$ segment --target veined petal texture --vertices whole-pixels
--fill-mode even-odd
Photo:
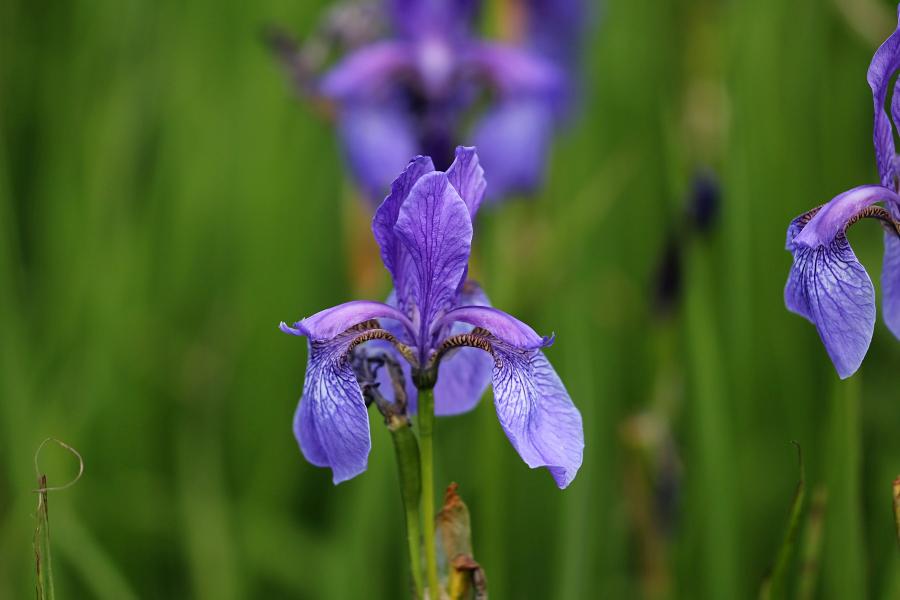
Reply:
[[[559,488],[566,488],[575,477],[582,463],[584,440],[582,420],[580,413],[573,403],[564,385],[541,350],[515,348],[499,340],[493,340],[493,351],[495,362],[492,378],[496,410],[502,427],[510,441],[522,458],[531,468],[547,467]]]
[[[451,308],[456,298],[456,293],[465,274],[471,248],[472,224],[467,207],[449,181],[445,173],[436,172],[423,175],[414,185],[407,199],[401,206],[394,230],[409,255],[413,271],[409,287],[409,294],[418,311],[420,322],[420,349],[424,352],[431,325],[437,315]]]
[[[805,317],[814,324],[840,377],[845,378],[853,374],[859,367],[868,349],[873,335],[875,319],[875,297],[873,284],[867,273],[855,256],[845,236],[842,232],[830,244],[813,247],[799,247],[794,250],[794,260],[785,289],[785,303],[790,310]]]
[[[371,445],[368,414],[362,394],[349,360],[350,347],[361,332],[357,329],[345,332],[332,339],[309,342],[309,357],[302,396],[294,416],[293,428],[302,452],[308,461],[316,466],[332,468],[334,484],[354,477],[365,470]]]

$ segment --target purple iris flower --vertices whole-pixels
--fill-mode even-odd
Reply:
[[[436,171],[430,157],[415,157],[397,179],[373,218],[373,231],[395,287],[387,303],[355,300],[317,313],[292,325],[280,324],[285,333],[308,337],[309,355],[303,393],[295,415],[294,430],[302,452],[311,464],[330,467],[336,484],[365,471],[371,444],[366,404],[352,363],[359,353],[388,351],[408,365],[407,373],[420,389],[434,388],[436,415],[452,415],[473,409],[488,385],[492,383],[496,410],[503,430],[524,461],[532,468],[547,466],[560,489],[571,483],[582,462],[583,434],[581,415],[541,349],[552,344],[552,337],[542,337],[520,320],[492,307],[478,285],[466,278],[473,232],[472,223],[484,195],[485,181],[475,148],[459,148],[447,172]],[[386,385],[379,390],[388,397],[392,386]],[[417,388],[409,388],[412,401]]]
[[[846,236],[848,227],[863,218],[874,218],[883,222],[885,249],[882,276],[883,313],[886,324],[896,337],[900,337],[900,197],[897,192],[900,181],[900,160],[895,149],[893,129],[900,125],[900,87],[894,87],[890,117],[884,108],[892,78],[900,69],[900,11],[898,11],[898,28],[877,50],[869,67],[867,78],[873,94],[874,106],[874,144],[881,185],[864,185],[840,194],[829,202],[794,219],[787,231],[787,249],[792,252],[794,260],[785,289],[785,299],[788,309],[806,318],[814,324],[840,377],[847,378],[859,368],[871,342],[875,320],[875,294],[872,281],[852,250]]]
[[[480,4],[479,0],[382,0],[391,35],[354,50],[311,85],[305,87],[306,92],[328,101],[335,111],[340,141],[353,174],[366,196],[375,201],[383,197],[395,175],[416,153],[431,156],[439,168],[446,168],[453,159],[453,150],[458,142],[469,141],[478,147],[482,162],[492,177],[490,199],[502,198],[510,194],[531,192],[540,184],[553,131],[563,115],[569,92],[566,58],[559,38],[547,32],[570,33],[561,27],[572,19],[580,0],[563,0],[558,16],[551,1],[531,0],[525,4],[527,12],[540,16],[549,27],[530,26],[522,42],[514,45],[486,41],[473,35],[473,24]]]

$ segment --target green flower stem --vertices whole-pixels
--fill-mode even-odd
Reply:
[[[418,390],[419,410],[418,424],[421,449],[422,495],[422,516],[424,527],[424,538],[427,574],[430,594],[430,600],[440,600],[441,594],[438,575],[435,539],[435,502],[434,491],[433,458],[434,396],[432,388],[422,389]]]
[[[404,416],[391,416],[387,427],[391,433],[396,453],[401,493],[405,514],[407,538],[411,572],[415,590],[415,598],[419,600],[423,599],[422,570],[420,540],[421,536],[419,507],[422,493],[419,448],[408,419]]]
[[[860,419],[861,381],[858,375],[845,381],[834,381],[830,421],[830,446],[828,456],[826,481],[828,486],[828,508],[824,525],[825,537],[822,576],[823,598],[868,598],[861,491],[863,486],[861,476],[861,433],[862,425]]]

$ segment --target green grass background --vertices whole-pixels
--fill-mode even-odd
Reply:
[[[279,23],[300,34],[310,31],[326,3],[312,0],[74,1],[53,4],[4,0],[0,14],[0,598],[33,596],[34,450],[46,435],[70,442],[85,458],[85,476],[75,487],[49,496],[57,593],[60,598],[401,598],[407,582],[399,495],[389,438],[373,416],[373,448],[367,473],[341,486],[302,459],[291,433],[291,418],[304,380],[305,346],[275,326],[354,297],[351,244],[354,202],[330,127],[294,98],[259,37],[264,24]],[[497,305],[558,338],[548,354],[585,417],[585,465],[569,490],[559,492],[545,472],[528,470],[503,436],[488,397],[474,413],[437,422],[437,482],[458,481],[473,514],[475,548],[494,598],[753,598],[783,536],[798,470],[792,439],[803,445],[809,488],[827,488],[821,570],[813,571],[818,598],[900,598],[900,567],[891,509],[890,482],[900,471],[900,346],[880,321],[867,359],[851,382],[839,382],[812,326],[784,309],[781,293],[791,259],[782,247],[788,220],[850,187],[876,181],[866,69],[874,49],[895,23],[891,2],[838,0],[608,0],[586,43],[581,113],[556,145],[546,187],[533,201],[510,203],[483,213],[476,234],[474,271]],[[692,173],[702,165],[715,169],[723,185],[721,217],[711,235],[684,240],[684,291],[675,310],[663,316],[653,307],[653,277],[666,239],[677,231]],[[850,236],[877,284],[881,249],[879,226],[864,222]],[[48,447],[41,461],[52,483],[62,484],[76,468],[64,452]],[[678,501],[657,506],[653,490],[668,476]],[[788,574],[791,593],[804,566],[797,559]],[[376,295],[389,285],[381,273]]]

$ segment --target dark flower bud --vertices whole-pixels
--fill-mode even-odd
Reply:
[[[719,183],[714,172],[708,169],[703,169],[694,174],[691,193],[686,208],[686,213],[689,228],[702,234],[706,234],[714,227],[719,214],[721,197]]]

